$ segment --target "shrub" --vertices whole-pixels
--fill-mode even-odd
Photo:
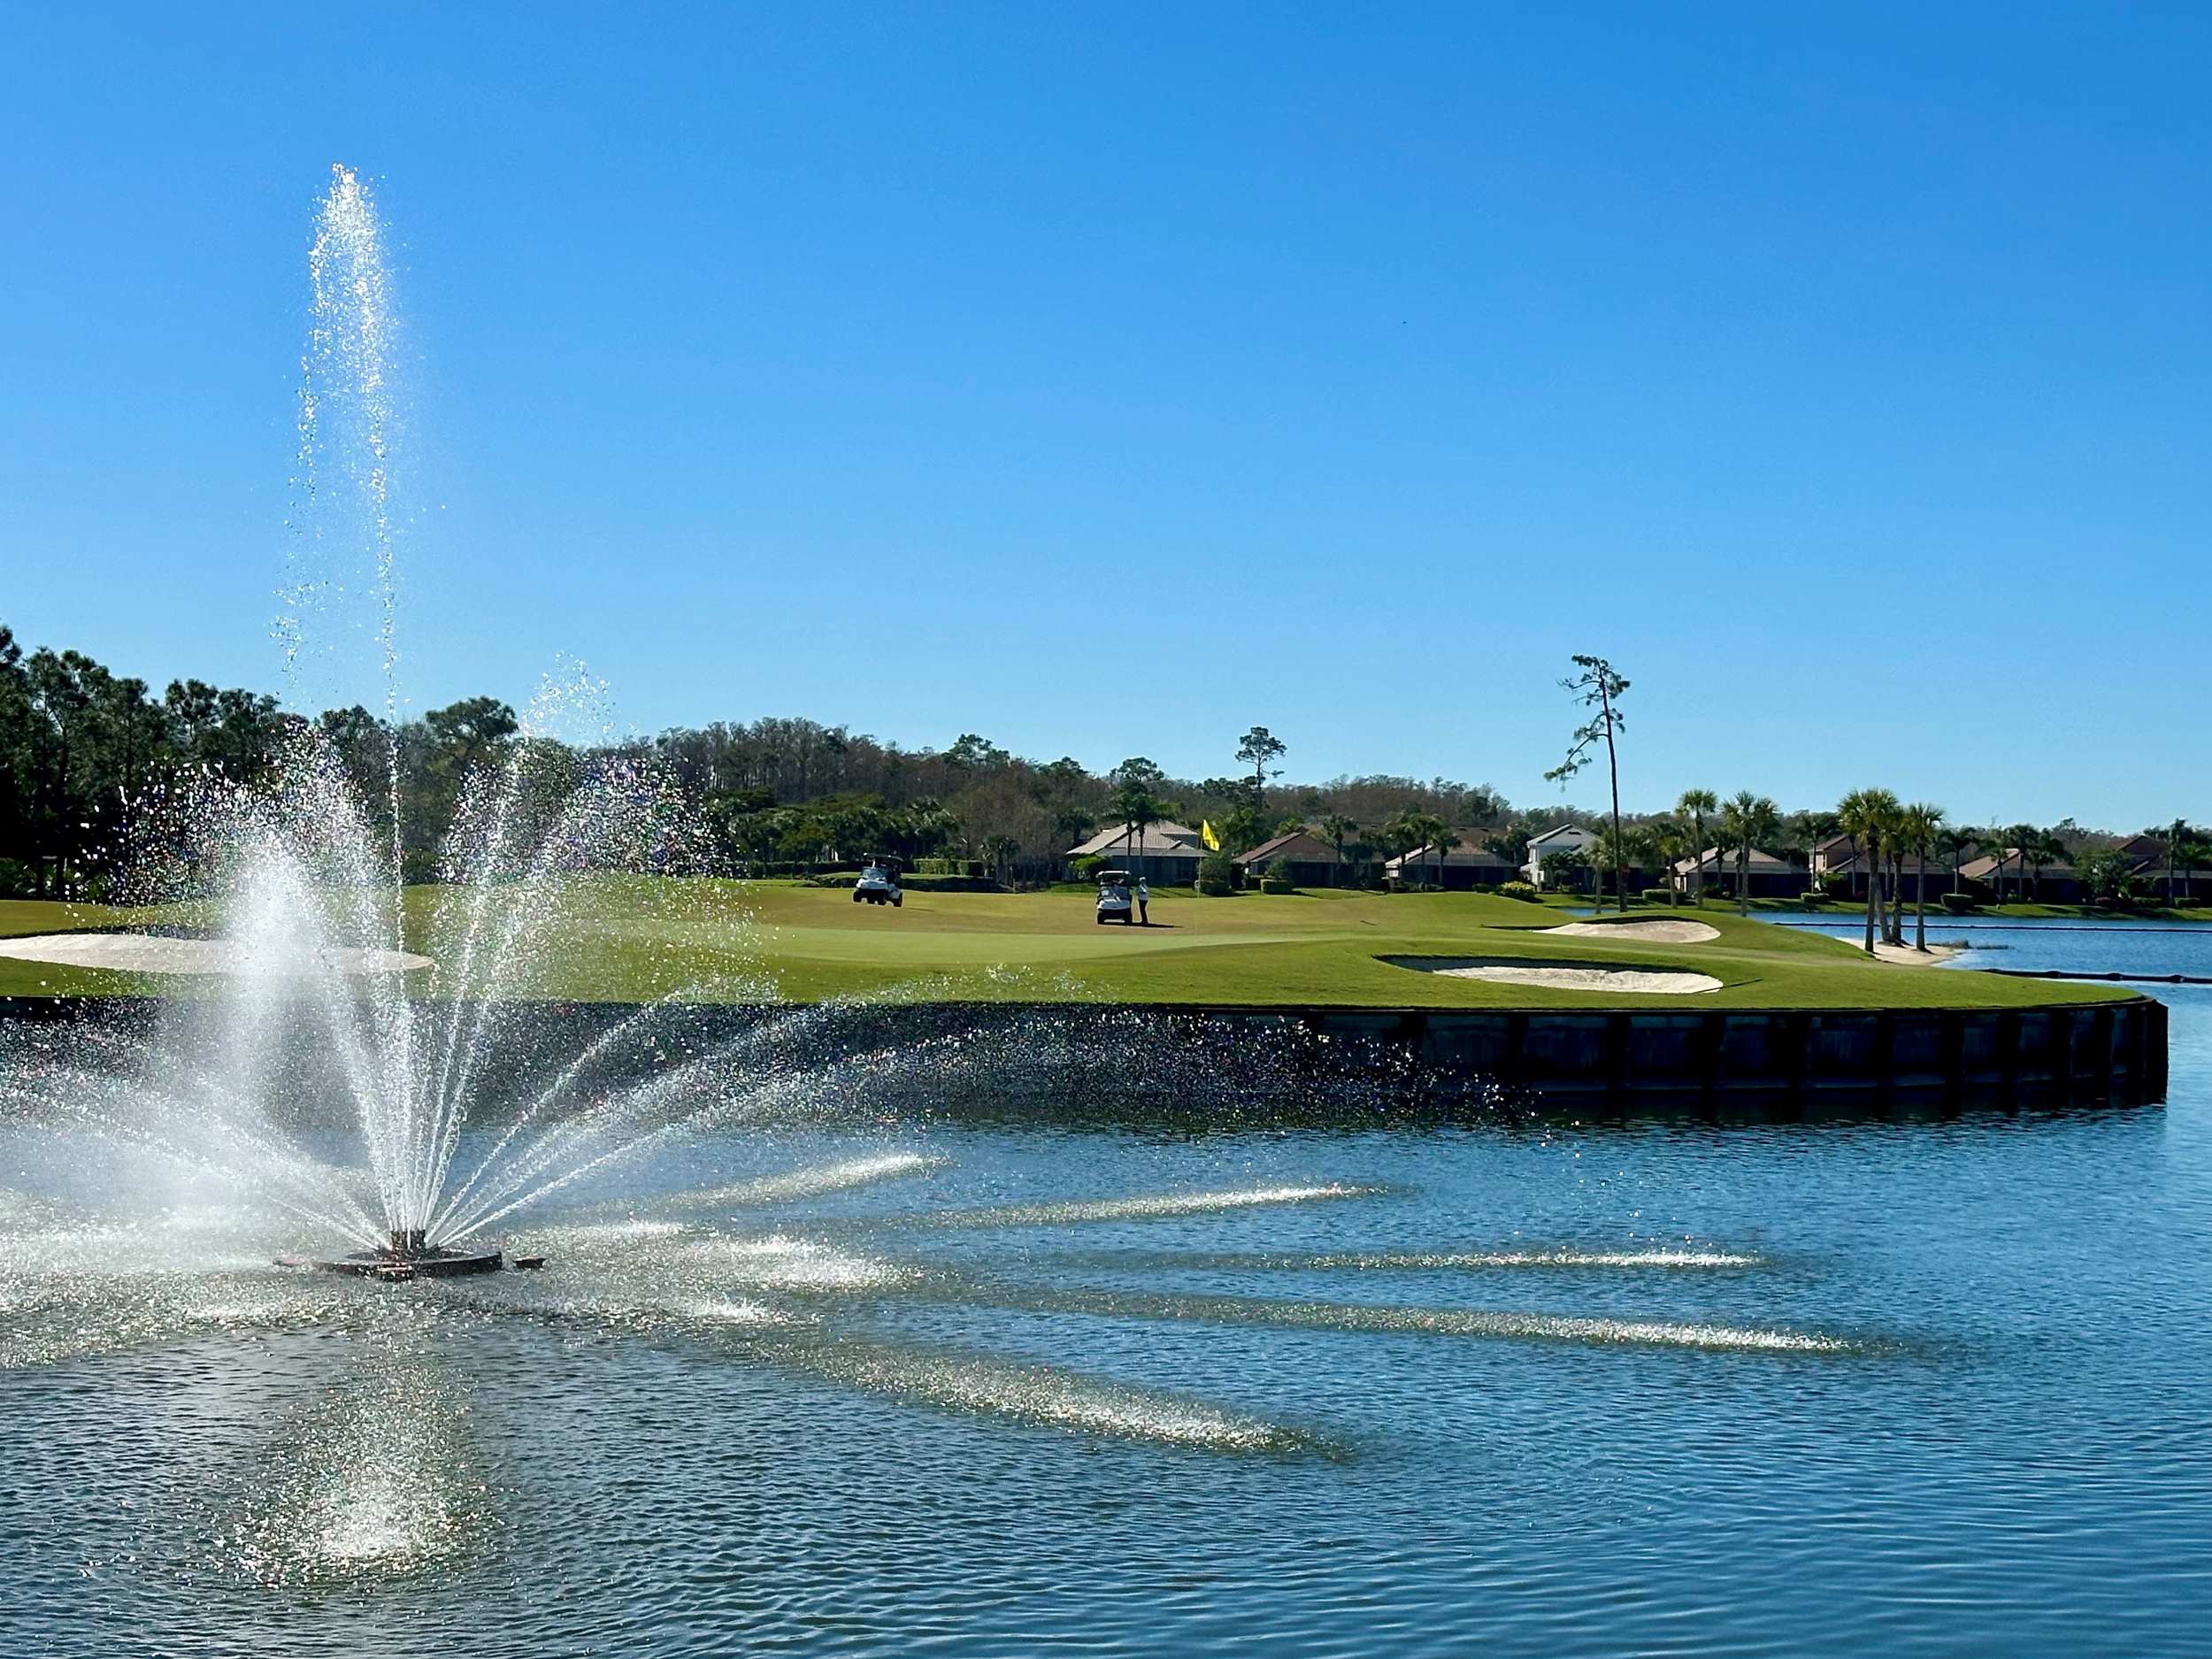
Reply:
[[[1827,901],[1828,896],[1819,887],[1816,887],[1808,889],[1800,895],[1800,902],[1805,910],[1815,910]]]
[[[1098,873],[1109,867],[1108,860],[1103,855],[1088,855],[1071,859],[1070,865],[1071,876],[1079,882],[1094,882]]]
[[[1959,893],[1947,893],[1939,895],[1939,902],[1946,912],[1954,916],[1970,913],[1977,908],[1977,902],[1971,894]]]
[[[1200,894],[1211,896],[1225,896],[1233,891],[1235,867],[1231,856],[1225,851],[1210,852],[1199,861],[1196,876],[1196,889]]]
[[[1262,893],[1265,895],[1294,895],[1299,890],[1294,884],[1287,880],[1263,875],[1260,885]]]
[[[1643,902],[1650,904],[1664,904],[1670,900],[1671,889],[1664,887],[1646,887],[1640,890],[1640,896]]]
[[[1497,890],[1499,896],[1527,902],[1537,902],[1540,896],[1538,889],[1532,885],[1525,881],[1513,880],[1502,883]]]
[[[917,859],[914,865],[914,873],[920,875],[965,877],[977,877],[985,874],[983,861],[933,856]]]
[[[1821,873],[1816,879],[1816,890],[1824,897],[1831,899],[1842,899],[1849,897],[1850,878],[1848,872],[1832,871]]]

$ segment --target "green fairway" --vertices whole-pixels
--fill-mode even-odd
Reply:
[[[1644,1009],[2018,1006],[2127,996],[2121,988],[1870,963],[1847,941],[1707,910],[1697,916],[1721,933],[1707,943],[1664,944],[1545,934],[1566,918],[1551,908],[1482,895],[1322,892],[1206,899],[1176,888],[1156,897],[1151,928],[1095,925],[1089,893],[1071,889],[1025,895],[909,893],[902,909],[854,904],[848,892],[787,882],[598,879],[572,886],[529,979],[496,987],[509,995],[631,1002],[687,991],[721,1000],[776,995],[804,1002],[840,995],[947,999],[1364,1006],[1635,1007]],[[1721,979],[1721,991],[1685,997],[1515,986],[1446,978],[1388,964],[1385,956],[1487,956],[1701,972]],[[188,993],[207,982],[74,969],[0,958],[0,994],[30,995],[161,990]],[[178,917],[19,901],[0,902],[0,935],[122,926]],[[428,949],[428,918],[441,890],[418,887],[408,894],[412,949]],[[449,964],[443,982],[420,972],[410,979],[424,994],[459,989]],[[1662,920],[1663,908],[1634,914]]]

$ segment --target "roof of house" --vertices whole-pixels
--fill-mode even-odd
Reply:
[[[2167,849],[2165,839],[2146,832],[2133,837],[2120,845],[2116,850],[2131,859],[2163,862]]]
[[[1736,849],[1709,849],[1695,858],[1683,858],[1671,866],[1676,873],[1688,875],[1701,866],[1709,870],[1717,869],[1732,874],[1736,867]],[[1799,867],[1755,847],[1749,853],[1746,869],[1751,873],[1764,874],[1795,872]]]
[[[1112,853],[1147,856],[1190,856],[1202,851],[1197,830],[1169,819],[1147,826],[1141,836],[1133,839],[1125,824],[1112,825],[1064,855],[1071,857]]]
[[[1961,872],[1967,879],[1985,880],[1991,874],[2000,872],[2008,876],[2019,873],[2023,868],[2023,861],[2017,849],[2007,849],[2001,856],[1985,855],[1970,861],[1962,866]],[[2053,866],[2046,864],[2047,870]]]
[[[1557,841],[1564,841],[1572,845],[1582,846],[1596,841],[1596,832],[1580,826],[1568,824],[1555,826],[1552,829],[1530,838],[1528,844],[1532,853],[1539,847]]]
[[[1321,863],[1334,864],[1340,863],[1335,846],[1310,831],[1297,830],[1274,837],[1236,856],[1234,862],[1240,865],[1266,863],[1277,858],[1302,863]]]
[[[1442,863],[1448,867],[1509,870],[1518,868],[1512,860],[1471,841],[1465,841],[1445,851]],[[1438,856],[1431,846],[1425,845],[1385,862],[1385,873],[1398,873],[1409,865],[1417,869],[1423,865],[1435,867]]]

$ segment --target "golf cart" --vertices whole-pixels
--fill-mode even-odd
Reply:
[[[1095,920],[1100,926],[1116,920],[1125,925],[1133,925],[1136,917],[1132,890],[1132,879],[1127,872],[1104,871],[1098,873],[1099,892],[1095,910]]]
[[[853,889],[853,902],[877,904],[888,903],[895,907],[902,906],[902,892],[897,881],[897,859],[878,856],[871,859],[864,868]]]

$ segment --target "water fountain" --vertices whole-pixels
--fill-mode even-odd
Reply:
[[[434,871],[410,870],[399,786],[392,285],[367,190],[342,168],[319,215],[300,447],[299,575],[280,637],[302,673],[327,649],[348,594],[369,595],[369,638],[386,718],[366,747],[303,722],[264,778],[176,778],[134,817],[131,898],[169,905],[222,969],[207,993],[0,1032],[0,1113],[34,1124],[65,1172],[88,1138],[150,1185],[155,1162],[212,1187],[223,1219],[209,1230],[48,1219],[40,1196],[11,1220],[0,1190],[0,1371],[211,1330],[277,1330],[362,1317],[359,1297],[473,1317],[506,1313],[729,1346],[777,1369],[956,1410],[1215,1450],[1308,1453],[1324,1437],[1165,1391],[849,1328],[838,1310],[902,1302],[1033,1317],[1772,1353],[1830,1352],[1831,1338],[1723,1321],[1394,1307],[1137,1288],[1030,1287],[1014,1275],[898,1253],[895,1242],[1082,1226],[1194,1226],[1388,1201],[1387,1187],[1297,1171],[1147,1192],[968,1193],[967,1203],[807,1225],[796,1208],[938,1176],[946,1156],[847,1141],[795,1169],[654,1171],[770,1127],[816,1135],[908,1125],[952,1099],[1018,1099],[1041,1079],[1079,1079],[1118,1111],[1140,1092],[1200,1104],[1210,1130],[1261,1101],[1335,1099],[1367,1123],[1394,1083],[1363,1058],[1149,1019],[1134,1037],[1114,1022],[951,1017],[889,1031],[871,1007],[784,1004],[743,964],[644,1005],[595,1012],[558,1000],[564,956],[603,920],[609,883],[625,915],[685,902],[667,874],[695,868],[695,813],[644,756],[608,741],[552,742],[562,733],[605,733],[599,688],[578,671],[550,680],[523,714],[518,737],[465,780]],[[1756,1259],[1678,1240],[1649,1249],[1378,1249],[1353,1241],[1210,1271],[1441,1268],[1457,1271],[1746,1271]],[[499,1230],[533,1228],[519,1254]]]

